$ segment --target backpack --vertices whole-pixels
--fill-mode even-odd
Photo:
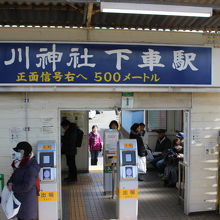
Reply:
[[[79,149],[81,147],[83,139],[84,132],[78,128],[77,129],[77,136],[76,145]]]

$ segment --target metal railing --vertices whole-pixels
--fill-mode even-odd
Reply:
[[[187,165],[185,165],[187,164],[183,162],[179,162],[178,167],[178,195],[179,203],[180,203],[184,201],[185,187],[185,169]]]

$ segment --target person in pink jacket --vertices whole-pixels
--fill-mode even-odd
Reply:
[[[91,165],[97,165],[98,159],[98,155],[100,151],[101,153],[102,147],[102,140],[100,134],[98,132],[98,127],[97,125],[93,125],[92,127],[92,131],[89,134],[89,150],[91,153]]]

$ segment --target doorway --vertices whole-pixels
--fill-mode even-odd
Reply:
[[[73,197],[77,197],[77,201],[82,202],[82,198],[84,198],[84,204],[79,203],[84,207],[85,218],[82,218],[83,215],[81,215],[81,219],[97,219],[110,218],[114,218],[114,208],[115,210],[114,202],[109,200],[109,198],[102,195],[102,175],[95,171],[90,169],[89,162],[88,141],[88,134],[91,129],[92,125],[97,124],[100,129],[101,134],[101,129],[108,128],[108,125],[112,118],[108,120],[105,125],[99,124],[103,117],[105,119],[107,118],[105,114],[107,112],[109,115],[109,111],[104,111],[89,120],[89,110],[62,110],[60,115],[61,119],[65,117],[71,121],[76,122],[79,126],[84,132],[84,139],[83,146],[79,150],[81,159],[78,157],[79,163],[79,171],[84,172],[92,172],[89,174],[81,174],[81,181],[76,185],[71,186],[70,194],[67,189],[70,186],[63,185],[63,189],[64,189],[63,194],[67,194],[71,195],[71,201],[63,201],[63,212],[67,212],[68,207],[68,203],[76,202],[76,201],[72,201]],[[173,117],[172,123],[168,118],[166,120],[167,125],[172,126],[177,129],[172,131],[174,132],[169,132],[169,136],[175,137],[176,132],[182,130],[186,134],[185,145],[185,149],[186,156],[183,160],[187,160],[188,156],[188,135],[190,124],[190,114],[188,110],[158,110],[161,111],[166,111],[166,116]],[[140,217],[147,214],[143,212],[145,205],[146,199],[145,194],[148,194],[146,189],[143,188],[149,187],[149,182],[151,185],[154,180],[146,177],[146,182],[140,185],[139,215]],[[137,115],[137,111],[143,111],[143,122],[148,125],[148,120],[151,115],[153,122],[151,122],[151,126],[155,125],[159,121],[155,119],[155,112],[154,114],[147,112],[150,110],[131,110],[136,113],[133,119],[138,119]],[[98,218],[92,218],[92,216],[91,209],[92,204],[90,203],[90,199],[94,199],[98,202],[100,207],[99,209],[100,213],[96,215]],[[122,129],[124,130],[125,134],[129,135],[129,129],[127,131],[125,127],[129,128],[128,125],[124,126],[123,121],[123,110],[120,117],[115,119],[122,121]],[[186,187],[184,205],[184,211],[187,215],[187,194],[188,190]],[[153,144],[155,142],[157,134],[152,130],[150,141]],[[105,205],[110,205],[112,209],[111,213],[107,213]],[[73,216],[77,209],[72,209],[69,207],[72,211],[67,216]],[[65,161],[62,160],[62,170],[65,174]],[[155,207],[152,202],[148,201],[151,209]],[[183,212],[183,208],[180,208],[179,215],[182,216]],[[88,184],[92,186],[91,191],[88,192]],[[161,120],[164,113],[160,113],[160,118]],[[95,199],[96,197],[90,198],[95,195],[98,195],[97,200]],[[180,123],[175,123],[175,120],[180,120]],[[164,195],[161,197],[158,196],[158,202]],[[96,192],[94,192],[95,188],[93,187],[98,187]],[[168,196],[167,191],[165,191],[165,195]],[[155,218],[158,213],[155,211]],[[164,120],[161,125],[161,121],[159,126],[163,125]],[[81,192],[78,188],[82,187]],[[188,175],[187,171],[188,173],[187,169],[185,174]],[[185,180],[188,181],[187,175]],[[73,190],[75,186],[77,190]],[[81,158],[88,158],[85,160]],[[174,203],[178,206],[177,202]],[[137,122],[133,120],[132,122]],[[169,131],[172,129],[168,129]]]
[[[81,145],[81,147],[77,148],[77,155],[76,160],[77,170],[80,172],[88,172],[88,160],[84,158],[88,158],[88,147],[87,149],[88,143],[88,111],[68,110],[62,110],[60,113],[60,121],[67,120],[71,122],[71,123],[75,123],[79,129],[83,131],[84,135],[83,136],[83,141]],[[67,173],[67,168],[65,155],[62,154],[61,159],[61,167],[62,179]],[[65,131],[61,126],[61,130],[60,132],[62,137]],[[62,148],[61,151],[62,153]]]
[[[189,171],[190,137],[189,133],[190,129],[190,110],[174,109],[154,109],[144,110],[139,109],[135,110],[122,110],[122,126],[128,133],[132,124],[144,122],[145,126],[145,130],[147,134],[147,137],[143,137],[143,141],[147,143],[148,147],[152,150],[153,154],[154,154],[156,144],[158,137],[158,130],[164,130],[166,135],[170,140],[172,144],[179,134],[177,133],[183,133],[184,136],[182,146],[183,144],[183,152],[178,152],[178,156],[182,157],[179,161],[175,168],[179,172],[176,172],[178,181],[173,184],[169,184],[174,188],[163,188],[163,182],[165,185],[165,179],[164,170],[167,165],[166,162],[161,172],[161,167],[155,166],[155,163],[153,167],[151,162],[147,162],[147,172],[145,177],[145,181],[149,181],[149,183],[143,185],[151,191],[152,190],[160,192],[152,196],[158,199],[158,207],[157,205],[157,201],[154,205],[155,199],[152,200],[152,202],[154,209],[159,208],[155,213],[156,216],[160,211],[160,201],[163,201],[164,204],[171,205],[171,210],[174,203],[176,202],[172,200],[178,201],[182,208],[178,211],[180,214],[180,210],[184,211],[185,214],[189,214],[189,203],[188,199],[189,187]],[[148,194],[149,190],[140,188],[142,189],[139,190],[140,194],[139,198],[146,199],[143,194]],[[168,200],[167,193],[170,195]],[[140,210],[143,209],[144,211],[144,205]]]
[[[94,171],[96,170],[103,171],[103,149],[104,131],[109,128],[109,124],[112,120],[116,120],[118,123],[120,120],[120,116],[115,114],[117,113],[113,110],[90,110],[89,113],[89,133],[93,132],[92,131],[92,127],[95,126],[97,126],[98,136],[99,134],[101,138],[102,150],[99,154],[98,152],[98,159],[97,164],[93,164],[92,166],[91,158],[91,154],[89,152],[89,171]]]

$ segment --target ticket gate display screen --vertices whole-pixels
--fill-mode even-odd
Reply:
[[[40,158],[39,159],[39,163],[41,167],[54,167],[54,153],[56,152],[40,152],[39,154]]]
[[[55,182],[56,180],[56,143],[53,141],[40,141],[39,140],[37,149],[38,151],[38,161],[41,168],[40,173],[40,177],[41,183],[46,182]]]
[[[127,151],[122,151],[122,164],[123,166],[128,165],[136,165],[136,158],[135,151],[129,150]]]

